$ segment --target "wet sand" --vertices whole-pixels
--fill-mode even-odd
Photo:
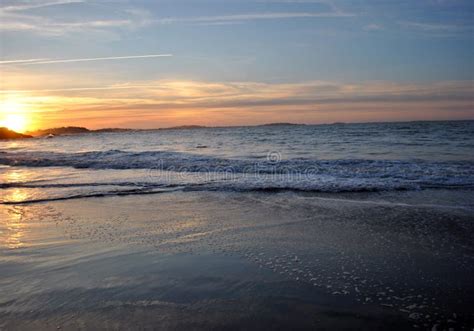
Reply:
[[[20,205],[0,205],[0,288],[0,329],[38,330],[65,329],[287,329],[291,328],[336,330],[347,329],[470,329],[474,326],[474,287],[472,283],[474,250],[474,192],[433,190],[415,192],[329,194],[283,192],[275,193],[174,192],[155,195],[95,198]]]

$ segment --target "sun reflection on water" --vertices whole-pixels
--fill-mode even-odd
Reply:
[[[8,248],[13,249],[20,248],[24,246],[24,239],[26,227],[26,223],[24,219],[24,206],[14,206],[7,209],[7,216],[5,222],[3,226],[6,230],[4,235],[5,245]],[[21,201],[26,199],[27,195],[24,190],[19,188],[15,188],[9,192],[8,200],[13,201]]]
[[[0,224],[0,238],[6,248],[14,249],[24,247],[24,240],[26,228],[27,228],[25,220],[25,210],[24,206],[13,206],[5,208],[1,214],[2,224]],[[7,190],[1,200],[6,201],[23,201],[27,199],[28,195],[24,188],[11,188]],[[21,171],[17,169],[8,169],[2,175],[6,183],[19,182],[23,182],[26,178],[25,174]]]
[[[16,183],[22,183],[30,181],[33,177],[33,173],[29,171],[23,169],[9,168],[1,169],[0,174],[3,182],[11,184]],[[12,202],[18,202],[26,200],[28,197],[28,193],[26,189],[19,187],[15,188],[11,188],[2,193],[2,200]]]
[[[21,169],[12,168],[8,168],[5,175],[5,178],[7,182],[20,182],[25,180],[27,176],[25,175],[24,171],[19,170]]]
[[[20,248],[24,246],[23,240],[25,233],[26,225],[23,219],[24,217],[24,212],[22,207],[14,207],[8,210],[8,215],[5,226],[6,228],[6,234],[5,243],[7,248],[14,249]]]

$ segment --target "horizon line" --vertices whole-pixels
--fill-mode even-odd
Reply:
[[[468,118],[464,119],[445,119],[421,120],[379,121],[349,122],[342,122],[310,123],[277,122],[273,122],[258,124],[227,125],[218,125],[212,126],[196,124],[187,124],[168,127],[144,128],[116,127],[103,127],[95,129],[90,129],[84,126],[72,125],[68,125],[57,127],[43,128],[23,131],[26,133],[28,132],[43,131],[62,128],[81,128],[86,129],[92,132],[100,130],[116,129],[120,130],[139,131],[149,131],[169,129],[177,129],[189,127],[195,127],[196,129],[229,128],[249,127],[270,126],[283,126],[287,125],[292,126],[311,126],[334,125],[370,124],[399,123],[433,122],[455,122],[474,121],[474,118]]]

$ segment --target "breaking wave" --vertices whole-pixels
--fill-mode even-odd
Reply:
[[[271,154],[265,159],[243,159],[221,158],[189,153],[148,151],[150,152],[129,152],[117,150],[75,153],[37,152],[0,152],[0,164],[11,166],[34,167],[70,167],[78,169],[148,169],[147,181],[142,183],[123,181],[105,183],[96,183],[92,181],[85,183],[1,183],[0,188],[6,188],[18,186],[33,188],[55,188],[81,186],[97,186],[132,187],[144,193],[164,185],[179,186],[186,190],[235,190],[239,191],[258,190],[270,191],[289,190],[328,192],[398,190],[414,190],[428,188],[474,188],[474,161],[449,161],[437,162],[422,160],[321,160],[300,158],[284,160],[276,153]]]

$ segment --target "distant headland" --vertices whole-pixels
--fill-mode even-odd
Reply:
[[[9,129],[4,127],[0,127],[0,139],[2,140],[13,139],[17,139],[34,138],[30,135],[18,133]]]
[[[95,130],[91,130],[84,127],[70,126],[65,127],[53,128],[31,131],[25,132],[29,135],[36,137],[52,136],[67,135],[73,135],[91,133],[119,132],[133,131],[132,129],[120,128],[107,128]]]
[[[270,123],[266,124],[256,125],[258,127],[265,127],[282,126],[303,126],[307,124],[287,123],[289,122],[277,122],[275,123]]]
[[[67,127],[51,128],[32,131],[27,131],[25,134],[19,133],[4,127],[0,127],[0,140],[19,139],[39,137],[50,137],[66,135],[74,135],[92,133],[122,132],[133,131],[137,131],[133,129],[119,128],[109,128],[93,130],[88,129],[84,127],[68,126]]]
[[[184,125],[178,126],[164,128],[150,129],[141,129],[119,128],[108,128],[92,130],[84,127],[72,126],[44,129],[26,132],[26,134],[35,137],[59,136],[66,135],[72,135],[94,133],[114,133],[118,132],[139,131],[162,130],[195,130],[213,128],[224,128],[222,127],[213,127],[198,125]],[[286,126],[293,126],[304,125],[306,124],[284,123],[269,123],[267,124],[255,125],[255,127],[263,127]]]

